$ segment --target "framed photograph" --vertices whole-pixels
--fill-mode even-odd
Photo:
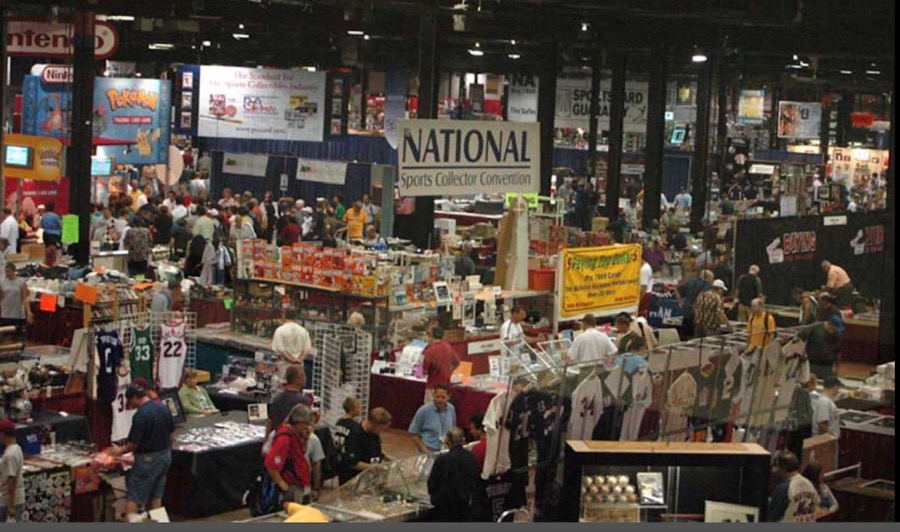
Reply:
[[[462,323],[463,327],[475,327],[476,321],[476,317],[477,301],[474,293],[471,292],[464,294],[462,305],[463,305],[462,312]]]
[[[450,290],[448,283],[444,282],[433,282],[433,287],[435,299],[438,304],[443,304],[452,302],[452,298]]]
[[[755,523],[759,521],[759,509],[755,507],[711,501],[706,500],[705,503],[705,522],[710,523]]]
[[[248,421],[251,423],[259,421],[266,421],[268,418],[268,405],[265,403],[257,403],[255,404],[249,404],[247,408],[248,408]]]
[[[193,103],[193,92],[183,92],[182,95],[181,106],[183,110],[191,110]]]
[[[663,477],[661,472],[638,472],[637,477],[639,500],[641,505],[665,505],[665,495],[664,490]]]
[[[182,405],[177,393],[173,391],[173,392],[160,393],[160,399],[164,405],[168,408],[173,417],[173,420],[176,425],[183,424],[186,420]]]
[[[339,118],[332,118],[330,125],[330,131],[332,135],[341,135],[343,128],[343,121]]]
[[[183,129],[192,129],[192,113],[189,111],[185,111],[181,113],[180,126]]]
[[[332,89],[332,97],[343,97],[343,91],[344,83],[343,79],[334,79]]]
[[[182,88],[184,89],[193,88],[194,82],[194,72],[182,72]]]
[[[341,117],[343,110],[343,99],[338,97],[332,99],[332,106],[331,113],[333,117]]]

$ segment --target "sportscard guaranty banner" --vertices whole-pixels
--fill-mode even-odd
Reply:
[[[540,186],[540,142],[539,123],[526,123],[426,120],[402,120],[397,122],[401,140],[398,150],[399,171],[398,188],[401,196],[427,196],[472,195],[482,193],[538,193]]]
[[[637,310],[640,300],[640,270],[642,263],[642,250],[640,245],[615,245],[613,246],[566,249],[562,251],[561,270],[558,274],[559,282],[559,319],[576,319],[588,314],[599,316],[615,315],[621,312],[633,312]]]

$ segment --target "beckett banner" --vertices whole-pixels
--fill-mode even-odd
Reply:
[[[323,140],[326,90],[326,74],[293,71],[214,66],[201,66],[200,71],[198,132],[201,137],[284,140],[319,142]]]
[[[624,312],[635,312],[640,302],[640,270],[642,263],[642,248],[638,245],[612,245],[614,246],[566,249],[562,251],[561,269],[558,275],[559,319],[576,319],[588,314],[599,316],[608,316]]]
[[[536,193],[540,187],[540,132],[538,123],[485,122],[437,120],[402,120],[397,127],[401,133],[401,143],[398,149],[399,172],[398,188],[401,197],[422,196],[471,195],[482,193]]]

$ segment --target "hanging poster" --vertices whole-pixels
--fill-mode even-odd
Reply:
[[[537,122],[539,80],[539,76],[518,75],[514,74],[509,77],[509,93],[507,107],[507,119],[512,122]]]
[[[171,91],[169,82],[164,80],[127,78],[95,78],[93,100],[93,143],[100,146],[99,155],[115,158],[117,163],[130,164],[154,164],[167,162],[170,136]],[[23,90],[22,133],[55,138],[68,145],[70,134],[71,86],[66,83],[65,77],[48,77],[43,73],[39,76],[33,75],[25,76]]]
[[[326,161],[306,159],[298,159],[296,175],[297,180],[339,185],[345,184],[347,168],[348,164],[341,162]]]
[[[587,131],[590,125],[591,78],[575,79],[564,78],[557,80],[555,128],[581,128]],[[625,87],[625,101],[624,132],[642,132],[646,130],[648,111],[648,83],[628,81]],[[598,126],[600,131],[609,130],[610,112],[612,102],[611,83],[608,78],[601,82],[599,103]]]
[[[398,148],[398,192],[403,197],[420,196],[470,195],[482,193],[538,193],[540,186],[540,133],[538,124],[518,124],[505,122],[453,121],[445,120],[407,120],[398,122],[402,142]]]
[[[779,105],[778,128],[778,137],[792,139],[818,139],[820,135],[822,107],[820,103],[803,102],[781,101]]]
[[[387,71],[385,77],[384,129],[385,137],[392,149],[396,149],[398,145],[399,133],[397,129],[397,121],[406,118],[408,79],[409,74],[406,68],[400,64],[394,64]]]
[[[326,74],[294,71],[214,66],[202,66],[200,70],[198,134],[202,137],[287,140],[292,141],[322,141],[325,129]]]
[[[754,125],[762,124],[764,119],[765,105],[765,90],[743,90],[740,92],[738,121],[743,124]]]
[[[265,177],[268,163],[268,155],[241,154],[229,153],[223,153],[223,161],[222,174],[228,174],[261,177]]]
[[[620,312],[633,312],[637,310],[640,300],[640,269],[642,265],[642,250],[640,245],[614,245],[601,247],[581,248],[571,248],[562,250],[561,261],[562,266],[558,274],[558,318],[567,320],[579,318],[587,314],[598,316],[616,315]]]

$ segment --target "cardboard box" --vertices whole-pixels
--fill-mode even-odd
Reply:
[[[34,243],[30,244],[23,244],[21,247],[21,254],[26,256],[31,259],[40,259],[42,262],[45,256],[46,248],[44,244],[39,244]]]
[[[822,465],[824,472],[829,472],[837,469],[837,440],[832,434],[821,434],[803,440],[803,452],[801,470],[810,462],[816,462]]]

